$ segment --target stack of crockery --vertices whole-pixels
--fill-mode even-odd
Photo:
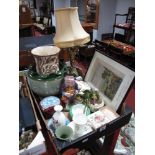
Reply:
[[[55,46],[39,46],[41,47],[34,48],[31,52],[35,60],[35,67],[31,67],[28,72],[28,83],[33,92],[40,96],[44,97],[52,95],[57,95],[59,92],[61,83],[64,76],[65,70],[65,66],[59,63],[59,56],[60,48],[59,48]]]

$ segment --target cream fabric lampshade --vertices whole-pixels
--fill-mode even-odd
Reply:
[[[55,10],[56,24],[56,33],[54,39],[54,44],[59,47],[61,48],[65,48],[72,47],[84,44],[90,41],[90,35],[86,32],[85,31],[81,25],[80,21],[79,20],[78,14],[77,7],[71,7],[69,8],[63,8]]]

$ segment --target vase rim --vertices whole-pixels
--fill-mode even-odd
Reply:
[[[52,56],[53,54],[53,56],[58,54],[60,52],[60,48],[56,46],[38,46],[40,47],[33,48],[31,51],[32,54],[36,56]]]

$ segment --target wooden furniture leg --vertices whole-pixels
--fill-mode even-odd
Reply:
[[[102,155],[113,155],[113,152],[118,138],[120,131],[120,129],[117,130],[113,133],[109,135],[105,136],[103,147]]]

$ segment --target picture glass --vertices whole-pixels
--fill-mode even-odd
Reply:
[[[91,83],[97,87],[99,91],[105,95],[109,100],[113,100],[114,96],[115,96],[118,89],[122,81],[122,78],[117,75],[101,64],[100,64],[97,70],[95,70],[95,72],[91,80]],[[100,81],[97,79],[100,78]]]

